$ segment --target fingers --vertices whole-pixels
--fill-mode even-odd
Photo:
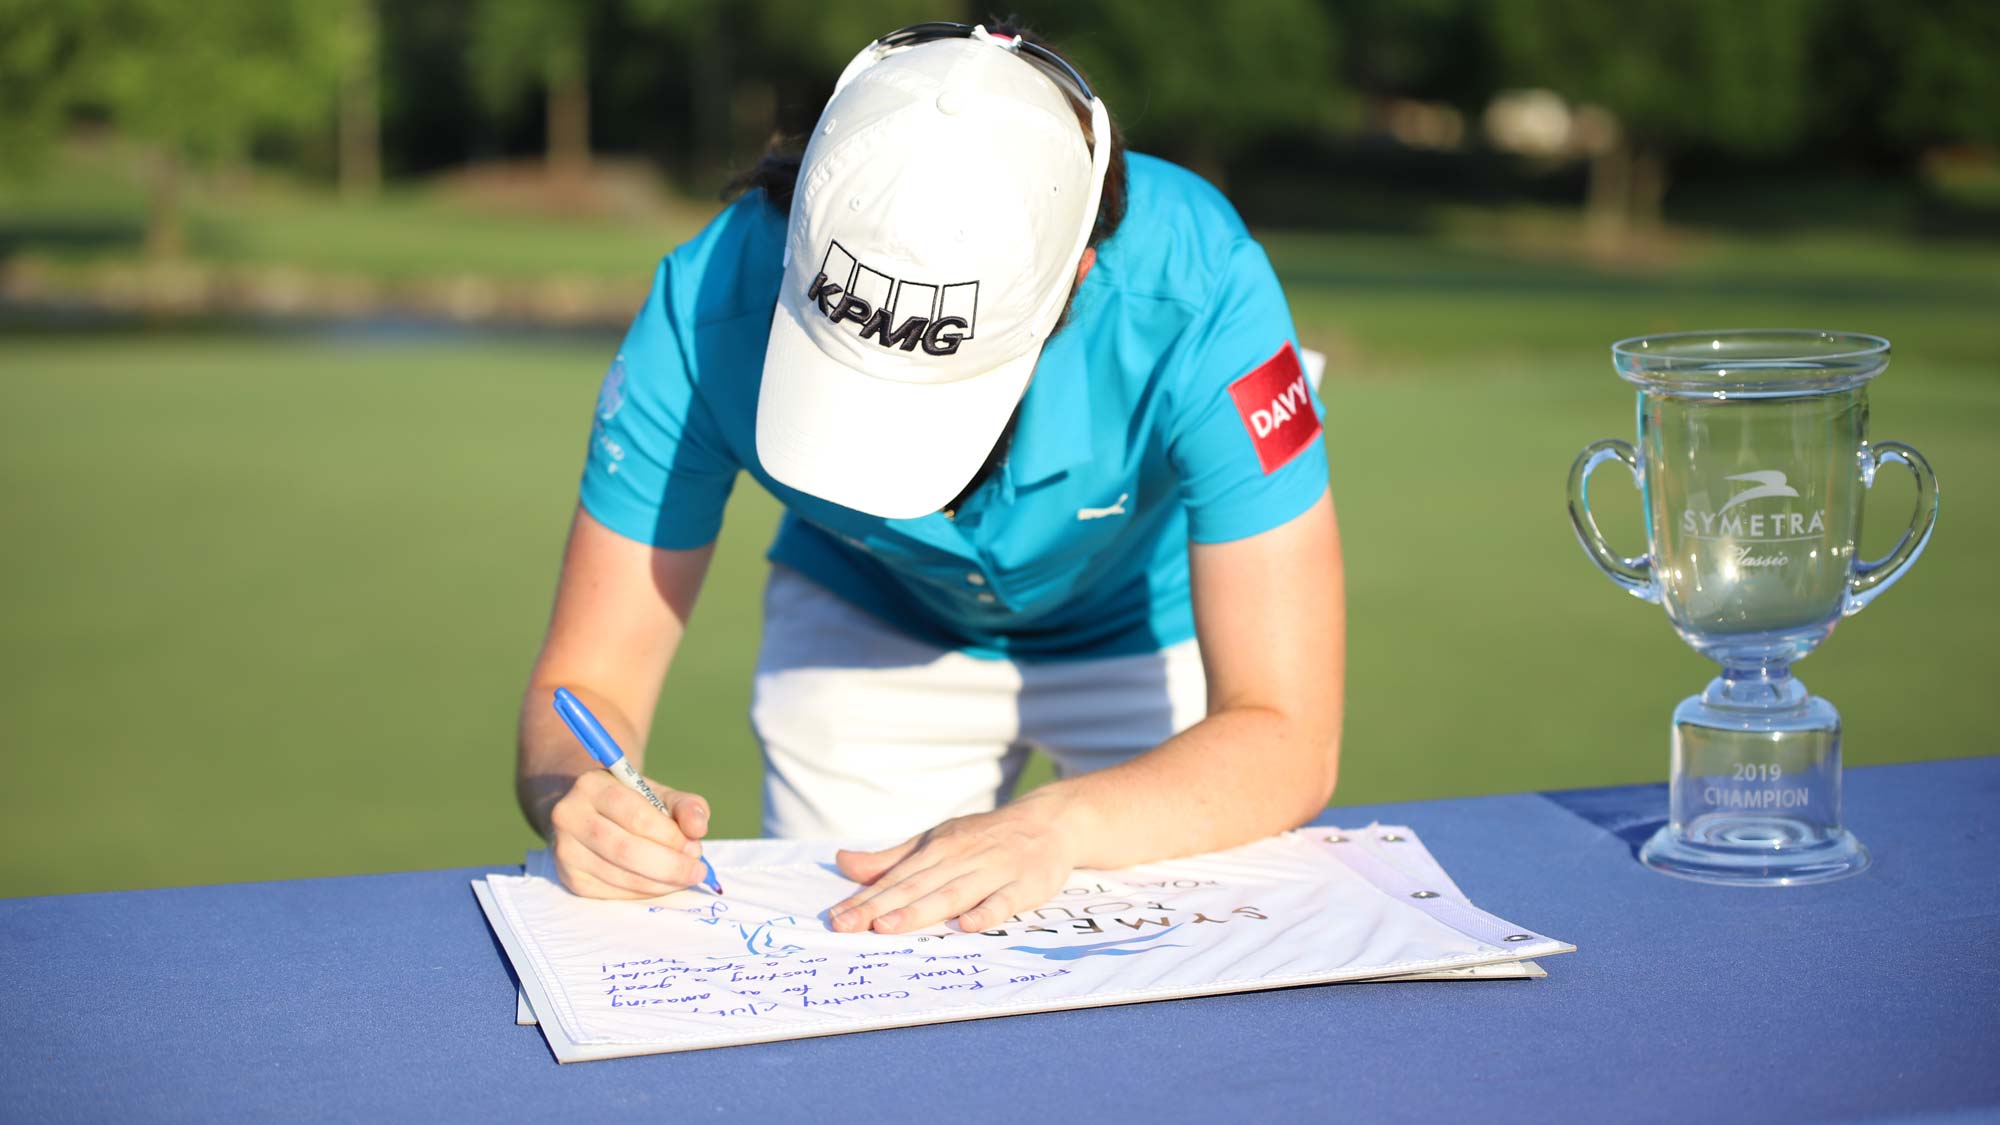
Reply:
[[[836,905],[829,911],[829,921],[835,932],[857,932],[874,927],[881,916],[929,893],[957,873],[957,864],[948,870],[938,867],[939,857],[920,852],[880,875],[875,883]]]
[[[696,794],[680,792],[649,781],[655,792],[667,806],[678,829],[688,840],[698,840],[705,837],[709,827],[710,809],[705,799]],[[698,847],[694,854],[699,854]]]
[[[957,916],[989,896],[1000,877],[994,871],[974,869],[944,883],[935,889],[912,899],[907,904],[887,910],[876,917],[874,927],[878,932],[895,933],[924,928]]]
[[[590,785],[589,796],[592,807],[603,816],[633,835],[678,852],[690,839],[681,832],[677,818],[664,814],[643,796],[618,783],[607,774],[598,774],[599,781]],[[655,793],[672,809],[671,800],[684,799],[687,795],[668,789],[655,789]],[[579,778],[578,788],[584,787],[583,778]]]
[[[591,897],[616,898],[656,897],[700,882],[705,874],[697,859],[699,844],[683,834],[675,817],[662,815],[651,803],[602,774],[585,774],[551,810],[552,852],[560,878],[574,893]],[[673,793],[682,805],[691,801],[705,813],[705,801],[688,794]]]
[[[552,850],[559,879],[573,893],[583,897],[605,899],[637,899],[657,897],[680,888],[650,880],[608,865],[569,838],[559,837]]]
[[[954,918],[962,930],[970,932],[986,929],[1016,914],[1023,904],[1035,898],[1029,887],[1019,880],[1010,880],[1005,869],[969,862],[927,867],[888,884],[885,889],[848,907],[836,907],[830,918],[835,931],[852,932],[868,929],[887,934],[923,929]]]
[[[552,850],[560,868],[586,872],[602,883],[645,896],[657,896],[700,882],[705,873],[697,860],[682,852],[634,835],[603,817],[592,817],[568,832],[559,821]]]
[[[1067,835],[1050,830],[1051,820],[1041,808],[1026,808],[1023,802],[986,813],[952,819],[911,840],[878,852],[843,851],[836,857],[841,872],[866,885],[828,911],[829,928],[841,932],[905,933],[955,918],[965,930],[987,929],[1044,900],[1060,888],[1076,864]]]
[[[1047,896],[1036,897],[1024,883],[1016,881],[1007,884],[992,892],[976,906],[960,915],[957,920],[960,929],[967,932],[978,932],[994,927],[1026,909],[1036,905]],[[915,909],[920,903],[909,908]]]
[[[843,874],[857,883],[870,884],[918,848],[928,833],[915,836],[893,847],[873,852],[842,849],[836,853],[836,863]]]

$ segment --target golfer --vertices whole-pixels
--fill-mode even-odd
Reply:
[[[1306,822],[1335,788],[1344,657],[1342,569],[1317,402],[1273,267],[1227,202],[1193,173],[1123,150],[1103,103],[1057,54],[1015,30],[924,23],[869,44],[842,74],[801,158],[760,164],[757,184],[666,259],[603,384],[551,622],[521,711],[519,800],[571,891],[604,898],[653,896],[696,883],[711,810],[703,797],[654,781],[671,819],[597,767],[550,708],[555,687],[570,687],[639,762],[668,667],[704,658],[681,647],[735,480],[746,472],[785,506],[771,559],[751,718],[765,758],[765,830],[774,836],[902,843],[837,856],[860,890],[830,911],[835,930],[897,933],[949,923],[976,932],[1049,900],[1077,867],[1114,868],[1240,844]],[[1060,779],[1010,801],[1031,747],[1052,757]],[[706,753],[665,715],[666,743],[678,756]]]

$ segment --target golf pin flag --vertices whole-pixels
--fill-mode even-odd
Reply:
[[[1321,432],[1321,423],[1313,405],[1307,381],[1292,344],[1288,341],[1271,357],[1230,385],[1229,393],[1252,440],[1265,476],[1289,462]]]

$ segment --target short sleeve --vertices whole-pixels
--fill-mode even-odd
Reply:
[[[1180,497],[1188,512],[1190,536],[1195,542],[1224,542],[1249,537],[1291,521],[1315,504],[1327,486],[1328,469],[1321,427],[1321,407],[1303,366],[1289,310],[1269,260],[1256,242],[1243,238],[1232,248],[1225,272],[1181,348],[1175,372],[1176,392],[1167,453],[1179,476]]]
[[[635,319],[600,388],[580,490],[581,503],[592,516],[618,534],[662,548],[686,549],[705,545],[715,540],[739,466],[720,437],[713,417],[698,393],[698,379],[688,366],[673,315],[671,261],[662,261],[647,301]]]

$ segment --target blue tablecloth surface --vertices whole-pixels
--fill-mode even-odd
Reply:
[[[1408,823],[1478,905],[1579,945],[1540,981],[1337,985],[970,1022],[559,1067],[536,1029],[513,1025],[513,980],[467,885],[497,867],[0,901],[0,1120],[125,1120],[696,1121],[1122,1122],[1419,1119],[1546,1121],[2000,1118],[2000,756],[1849,771],[1846,818],[1877,859],[1864,875],[1827,886],[1768,890],[1720,888],[1667,879],[1638,867],[1632,850],[1664,813],[1665,787],[1650,786],[1338,808],[1321,823]]]

